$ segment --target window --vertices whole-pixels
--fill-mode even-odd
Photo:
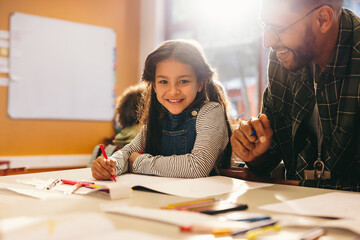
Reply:
[[[232,105],[232,111],[229,115],[233,118],[243,113],[243,118],[247,119],[252,116],[256,116],[260,111],[262,94],[266,86],[266,70],[268,54],[268,50],[264,49],[261,44],[262,36],[262,31],[258,23],[258,17],[260,0],[243,1],[238,0],[165,0],[165,7],[166,12],[165,23],[165,39],[195,39],[200,43],[204,50],[209,63],[213,66],[218,74],[218,80],[224,85]],[[360,12],[360,0],[344,0],[344,7],[352,9],[358,16]]]
[[[201,45],[211,66],[214,67],[218,75],[218,80],[224,85],[232,105],[231,117],[236,118],[239,114],[244,113],[243,119],[251,116],[255,116],[259,113],[261,102],[261,96],[265,86],[265,77],[258,73],[267,71],[265,70],[260,71],[266,64],[262,63],[261,57],[264,56],[267,60],[267,54],[261,45],[261,41],[262,31],[258,24],[259,0],[244,1],[236,0],[165,0],[166,8],[166,39],[196,39]]]

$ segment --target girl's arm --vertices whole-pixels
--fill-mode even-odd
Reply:
[[[155,175],[167,177],[176,177],[189,178],[208,177],[216,162],[223,152],[227,145],[229,138],[224,113],[220,104],[213,102],[209,102],[200,109],[196,122],[196,130],[197,134],[193,149],[191,153],[182,155],[162,156],[154,156],[145,153],[136,158],[133,165],[133,172],[138,173]]]
[[[126,145],[121,149],[115,152],[109,159],[115,160],[116,162],[115,172],[116,174],[114,175],[119,175],[124,173],[127,172],[129,167],[128,160],[130,156],[133,152],[139,152],[144,150],[145,146],[145,131],[144,127],[143,127],[136,137],[128,144]]]

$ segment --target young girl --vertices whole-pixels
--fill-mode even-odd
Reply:
[[[200,47],[193,42],[179,40],[165,41],[161,46],[149,55],[146,60],[142,80],[148,83],[145,99],[145,108],[141,111],[143,127],[133,141],[120,150],[114,153],[107,162],[103,157],[96,158],[92,166],[92,175],[96,180],[111,179],[112,174],[118,175],[128,172],[168,177],[191,178],[205,177],[211,175],[218,175],[220,167],[225,168],[230,165],[231,149],[230,140],[231,132],[228,120],[226,99],[220,84],[214,82],[213,77],[214,73],[206,61]]]

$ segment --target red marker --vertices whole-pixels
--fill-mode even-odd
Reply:
[[[106,160],[109,158],[107,156],[105,150],[102,144],[100,146],[102,153]],[[112,175],[112,179],[116,182],[116,180],[115,175]]]

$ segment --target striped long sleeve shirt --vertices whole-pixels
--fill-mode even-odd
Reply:
[[[196,178],[209,176],[210,172],[213,170],[218,173],[217,167],[223,159],[225,150],[229,142],[227,126],[223,109],[219,103],[212,102],[208,102],[200,108],[196,121],[196,137],[193,149],[189,154],[166,156],[155,156],[145,153],[136,158],[133,164],[133,172],[136,173],[162,176],[166,177],[189,178]],[[144,151],[145,147],[145,136],[146,132],[144,126],[140,132],[133,140],[133,141],[120,150],[114,153],[110,158],[117,161],[116,170],[116,175],[122,174],[128,171],[128,159],[133,152],[137,152]]]

